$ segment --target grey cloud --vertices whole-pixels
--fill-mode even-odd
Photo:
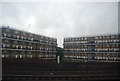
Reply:
[[[0,22],[1,21],[5,24],[18,28],[41,34],[57,38],[58,39],[58,43],[62,48],[62,42],[64,37],[68,37],[93,35],[108,34],[114,33],[118,33],[118,25],[117,27],[118,21],[118,7],[117,2],[77,2],[71,2],[69,3],[65,2],[59,3],[53,2],[21,2],[17,3],[11,2],[12,3],[7,2],[3,2],[2,5],[2,11],[3,17],[2,15],[2,20],[0,18]],[[30,18],[34,18],[35,22],[35,24],[31,24],[30,28],[24,23],[30,20]],[[26,24],[30,24],[29,22]]]

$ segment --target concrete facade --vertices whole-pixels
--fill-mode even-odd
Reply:
[[[2,58],[33,58],[48,59],[55,59],[57,58],[56,55],[57,39],[55,38],[53,38],[45,36],[32,33],[28,32],[15,29],[8,27],[10,26],[5,27],[7,26],[3,26],[1,27],[2,31]]]
[[[64,38],[64,56],[63,60],[70,61],[70,60],[73,61],[82,61],[97,60],[102,60],[115,61],[120,60],[120,35],[118,34],[114,35],[109,35],[99,36],[83,37],[78,37],[68,38]]]

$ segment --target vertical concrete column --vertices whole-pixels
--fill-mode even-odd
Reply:
[[[60,63],[60,56],[57,56],[57,63]]]

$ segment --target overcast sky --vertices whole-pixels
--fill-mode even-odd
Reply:
[[[53,37],[58,39],[58,46],[62,47],[64,37],[71,37],[90,36],[95,35],[110,34],[114,34],[118,33],[118,3],[116,2],[59,2],[61,3],[55,2],[2,2],[4,3],[0,3],[0,6],[2,10],[2,15],[0,15],[0,21],[2,25],[8,25],[13,27],[19,29],[35,33],[47,36]],[[28,26],[30,23],[30,27]]]

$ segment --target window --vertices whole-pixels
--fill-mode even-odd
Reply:
[[[34,35],[30,34],[28,35],[31,37]]]
[[[104,51],[108,51],[108,49],[104,49]],[[110,49],[109,48],[109,50],[110,50]]]
[[[7,36],[4,32],[3,35],[5,38]]]
[[[15,45],[11,45],[13,46],[14,49],[15,47]]]
[[[97,41],[100,43],[103,41],[101,40]]]
[[[15,34],[18,34],[18,31],[15,31]]]
[[[3,53],[8,53],[8,51],[4,50]]]
[[[105,43],[107,43],[107,40],[104,40]]]
[[[11,34],[7,34],[7,37],[11,37]]]
[[[28,55],[28,58],[32,58],[32,55]]]
[[[23,37],[21,36],[22,41],[23,39]]]
[[[102,40],[102,43],[105,43],[105,40]]]
[[[41,58],[41,55],[39,55],[39,58]]]
[[[95,47],[98,47],[98,45],[95,45]]]
[[[19,36],[17,36],[17,39],[19,39]]]
[[[18,58],[18,55],[15,55],[15,58]]]
[[[2,55],[3,59],[5,56],[6,55]]]
[[[33,41],[33,38],[31,38],[31,41]]]
[[[107,38],[105,37],[107,36],[103,36],[103,39]]]
[[[6,29],[6,32],[10,32],[10,29]]]
[[[118,34],[117,36],[116,34],[116,38],[119,38]]]
[[[6,47],[9,47],[9,44],[7,44]]]
[[[83,38],[80,39],[83,40]]]
[[[84,45],[85,49],[87,46],[88,45]]]
[[[68,39],[68,41],[71,41],[72,39],[70,38],[70,39]],[[73,40],[75,40],[73,39]]]
[[[87,40],[86,36],[84,39]]]
[[[14,41],[14,43],[17,43],[17,41]]]
[[[102,36],[100,36],[99,39],[102,39]]]
[[[14,35],[12,36],[15,38],[18,36]]]
[[[116,47],[119,47],[118,43],[117,45],[116,43]]]
[[[31,40],[30,36],[28,39],[29,40]]]
[[[3,49],[5,47],[7,46],[4,44],[2,44]]]
[[[5,42],[10,42],[7,40],[5,40]]]
[[[28,54],[31,54],[33,52],[28,52]]]
[[[27,55],[28,58],[32,58],[32,55]]]
[[[21,46],[21,50],[23,47],[24,46]]]
[[[32,50],[32,47],[29,48]]]
[[[109,44],[111,41],[112,40],[108,40]]]
[[[111,38],[109,37],[111,36],[106,36],[107,39]]]
[[[98,39],[98,37],[95,37],[95,39]]]
[[[4,56],[8,58],[9,56],[10,55],[6,55]]]
[[[110,47],[110,45],[105,45],[108,47]]]
[[[20,55],[20,59],[21,58],[24,56]]]
[[[23,35],[25,35],[27,34],[23,32]]]
[[[111,38],[115,38],[115,36],[111,36]]]

